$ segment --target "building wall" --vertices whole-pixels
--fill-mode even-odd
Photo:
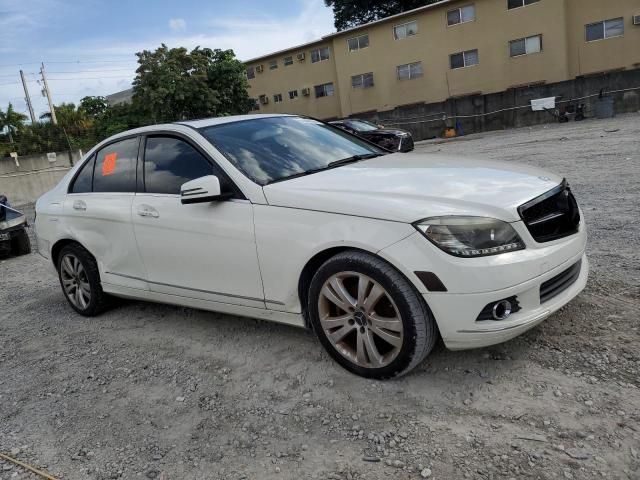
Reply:
[[[325,37],[322,42],[248,63],[251,67],[261,62],[266,70],[250,81],[252,97],[264,94],[269,95],[269,104],[261,107],[260,111],[305,114],[321,118],[343,117],[375,111],[384,111],[405,105],[440,102],[448,98],[501,92],[510,88],[533,84],[561,82],[585,74],[620,68],[634,68],[640,65],[640,26],[632,25],[632,15],[640,15],[640,0],[545,0],[520,8],[507,10],[507,0],[459,0],[422,10]],[[625,32],[623,37],[590,42],[585,41],[585,24],[621,16],[625,17]],[[515,57],[509,55],[509,41],[542,34],[542,52]],[[476,20],[447,27],[447,11],[471,4],[475,4]],[[450,54],[478,49],[479,65],[452,70],[450,66]],[[397,79],[397,65],[421,61],[424,73],[421,78],[402,80]],[[417,35],[400,40],[394,39],[393,26],[413,21],[418,23]],[[319,45],[331,45],[331,59],[311,65],[309,51]],[[316,99],[312,86],[332,80],[336,88],[334,97]],[[373,72],[374,87],[352,89],[351,76]],[[348,48],[347,39],[364,34],[369,35],[369,47],[351,53]],[[308,61],[287,67],[282,66],[283,57],[305,50]],[[286,92],[297,87],[311,87],[311,96],[290,101]],[[267,63],[273,58],[279,59],[279,69],[271,71]],[[283,103],[273,104],[273,93],[283,93]]]

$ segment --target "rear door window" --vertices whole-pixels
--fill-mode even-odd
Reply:
[[[94,170],[93,187],[93,192],[135,192],[136,174],[136,165],[139,141],[137,137],[127,139],[110,144],[99,151],[96,156],[96,161]]]
[[[85,163],[76,177],[70,190],[70,193],[88,193],[92,191],[92,185],[94,168],[95,160],[95,154],[90,160]]]
[[[202,154],[186,141],[173,137],[159,136],[147,137],[145,148],[144,176],[145,182],[145,192],[180,195],[180,189],[183,184],[191,180],[214,174],[213,166]]]

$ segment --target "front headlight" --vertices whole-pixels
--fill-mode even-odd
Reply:
[[[425,219],[415,223],[414,226],[429,240],[439,248],[449,254],[460,257],[477,257],[494,255],[524,249],[524,243],[510,224],[500,220],[482,217],[472,217],[452,216],[450,217],[438,217]]]

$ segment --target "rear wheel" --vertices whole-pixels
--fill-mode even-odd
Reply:
[[[78,244],[71,244],[64,247],[61,251],[58,258],[58,270],[60,283],[66,298],[74,310],[84,316],[95,316],[107,308],[109,297],[103,291],[101,285],[97,263],[88,251]]]
[[[432,349],[437,339],[437,331],[434,320],[424,300],[404,276],[383,260],[367,253],[352,251],[338,254],[324,263],[313,277],[310,288],[308,306],[311,322],[321,342],[331,356],[346,369],[364,377],[384,379],[405,374],[421,362]]]
[[[31,253],[31,245],[29,237],[25,229],[23,229],[13,240],[13,244],[12,248],[14,255],[26,255]]]

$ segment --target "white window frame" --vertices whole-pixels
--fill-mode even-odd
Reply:
[[[593,22],[589,24],[585,25],[585,39],[587,43],[590,43],[609,39],[613,38],[617,38],[624,37],[625,28],[624,21],[624,17],[616,17],[618,18],[613,18],[596,22]],[[620,21],[622,19],[623,24],[622,34],[618,35],[607,36],[607,22]],[[587,39],[587,31],[588,27],[593,26],[599,24],[603,24],[603,37],[591,40]]]
[[[414,36],[418,35],[418,24],[417,19],[413,21],[408,22],[401,24],[395,25],[393,28],[393,35],[395,40],[402,40]],[[407,32],[407,26],[412,25],[413,23],[415,26],[415,33],[408,35]],[[403,37],[398,35],[398,29],[402,27],[404,31]]]
[[[299,98],[298,94],[298,90],[296,89],[297,90],[292,90],[288,92],[289,98],[291,101],[295,100]],[[291,95],[294,94],[293,96]]]
[[[471,3],[458,8],[452,9],[446,12],[446,21],[448,27],[453,27],[459,25],[472,22],[476,20],[476,13],[475,4]],[[462,10],[469,7],[473,7],[473,19],[464,21],[462,19]],[[460,22],[456,23],[449,24],[449,13],[457,10],[459,12]]]
[[[335,95],[335,87],[332,82],[328,82],[326,83],[314,86],[314,91],[315,97],[316,99],[321,98],[329,97]],[[324,95],[318,96],[317,93],[317,87],[322,87]],[[327,92],[327,86],[328,86],[331,85],[331,92],[329,95]]]
[[[521,8],[527,7],[533,5],[537,3],[539,3],[540,0],[530,0],[530,1],[527,5],[526,1],[528,0],[521,0],[522,4],[522,5],[516,7],[510,8],[509,7],[509,3],[508,5],[509,0],[507,0],[507,9],[508,11],[515,10]]]
[[[402,81],[411,80],[424,77],[424,69],[422,65],[422,60],[417,62],[413,62],[406,64],[398,65],[396,68],[396,76],[397,80]],[[405,67],[408,68],[409,74],[408,78],[401,78],[400,74],[400,70]],[[415,67],[419,65],[420,67],[420,73],[412,73],[412,67]]]
[[[450,54],[450,69],[453,70],[459,70],[463,68],[467,68],[472,67],[479,65],[479,50],[477,49],[471,49],[461,52],[457,52],[453,54]],[[462,55],[463,57],[463,61],[464,65],[461,67],[452,68],[451,63],[451,57],[455,56],[457,55]],[[478,60],[477,63],[467,65],[467,54],[471,52],[476,52],[476,56]]]
[[[366,73],[354,75],[351,77],[351,81],[352,89],[365,89],[374,87],[375,85],[373,74],[373,72],[368,72]],[[371,79],[371,84],[369,85],[366,84],[365,80],[369,75]],[[359,79],[359,84],[354,86],[354,79]]]
[[[330,52],[330,48],[327,46],[323,47],[319,47],[310,51],[311,63],[320,63],[320,62],[329,60],[331,56]],[[314,61],[313,56],[314,58],[314,52],[318,52],[318,60]],[[322,58],[322,53],[325,49],[326,51],[326,58]]]
[[[509,54],[511,58],[515,58],[533,54],[542,53],[543,49],[542,34],[533,35],[513,40],[509,42]],[[525,46],[525,53],[514,55],[512,54],[511,47],[515,42],[519,42],[524,40]],[[529,51],[528,46],[528,41],[535,38],[539,38],[539,50],[535,51]]]
[[[288,66],[292,65],[294,63],[293,56],[288,56],[283,58],[283,64],[285,67]]]
[[[281,103],[283,102],[283,98],[281,93],[277,94],[274,94],[273,97],[274,104],[277,103]]]
[[[370,41],[368,33],[367,34],[363,34],[355,37],[348,38],[347,41],[347,48],[350,53],[352,53],[368,47],[370,46]],[[357,48],[351,49],[350,43],[352,40],[356,40],[358,45],[357,44]],[[365,37],[367,38],[367,45],[363,47],[363,46],[360,45],[361,41],[360,40]]]

